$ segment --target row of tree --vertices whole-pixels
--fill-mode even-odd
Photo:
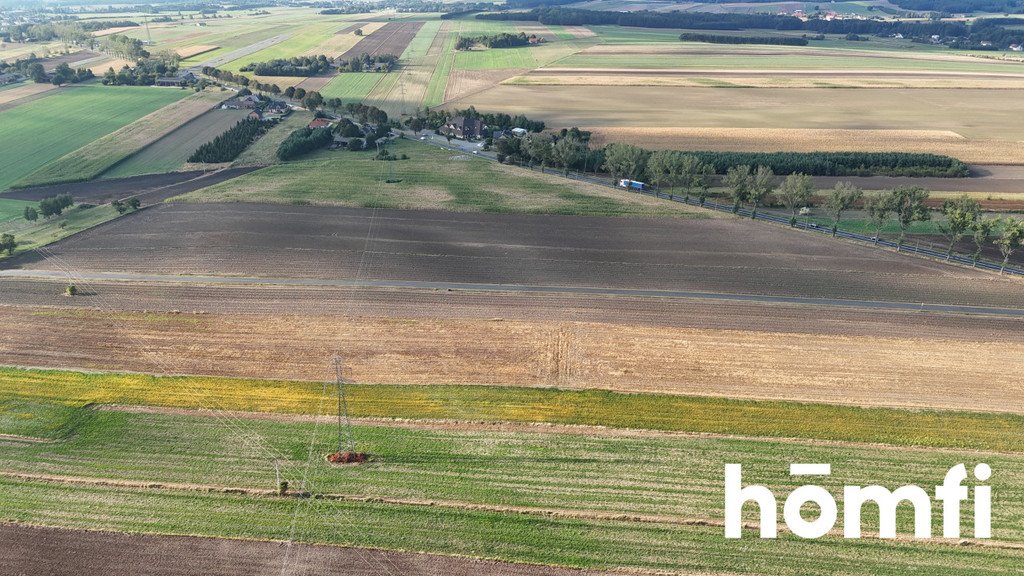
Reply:
[[[756,44],[773,45],[806,46],[809,41],[805,38],[790,36],[747,36],[684,32],[678,37],[682,41],[702,42],[720,44]]]
[[[849,182],[840,182],[826,193],[822,206],[832,221],[832,235],[836,235],[843,213],[859,203],[874,227],[876,245],[882,231],[889,222],[895,221],[900,230],[896,244],[897,252],[903,248],[909,228],[915,223],[931,220],[931,212],[926,204],[930,192],[922,187],[903,187],[867,194]],[[973,259],[976,264],[985,247],[993,243],[1003,256],[1002,271],[1007,266],[1010,258],[1024,243],[1024,220],[1012,218],[985,218],[977,201],[965,195],[944,201],[940,211],[945,218],[936,225],[948,241],[947,259],[951,258],[956,245],[966,238],[971,237],[975,244]],[[806,207],[810,207],[817,191],[810,176],[798,173],[788,175],[780,184],[771,169],[765,166],[752,167],[745,165],[730,168],[722,181],[734,201],[734,212],[738,212],[742,203],[751,206],[751,217],[756,218],[757,210],[771,198],[790,212],[790,225],[795,225],[799,211]]]
[[[481,113],[472,106],[463,110],[433,110],[426,108],[416,111],[415,115],[406,120],[406,124],[411,130],[418,131],[426,129],[436,130],[440,128],[453,118],[459,116],[476,119],[481,121],[492,129],[507,130],[519,128],[536,133],[542,132],[546,126],[543,121],[533,120],[523,115],[511,115],[504,113]]]
[[[55,85],[61,85],[71,83],[77,83],[94,78],[95,76],[91,70],[86,68],[79,68],[76,70],[71,69],[67,63],[63,62],[58,64],[49,78],[51,83]],[[38,78],[32,78],[38,82]]]
[[[39,202],[38,209],[31,206],[26,206],[23,213],[24,219],[31,222],[36,220],[41,216],[45,219],[55,216],[60,216],[64,210],[74,205],[74,201],[72,195],[67,193],[63,193],[52,197],[45,198]]]
[[[525,46],[531,44],[531,39],[536,42],[536,35],[527,35],[524,31],[516,34],[512,33],[501,33],[493,35],[467,36],[460,36],[457,41],[455,46],[456,50],[467,50],[477,46],[483,46],[489,48],[508,48],[512,47]]]
[[[373,70],[377,68],[381,68],[385,71],[390,71],[396,64],[398,60],[397,56],[389,54],[384,54],[370,55],[366,52],[347,60],[338,60],[338,72],[359,72]]]
[[[205,66],[201,70],[202,74],[210,76],[220,81],[235,83],[247,88],[270,94],[277,95],[282,93],[281,88],[275,84],[263,83],[252,80],[248,77],[241,74],[236,74],[227,70],[222,70],[212,67]],[[288,94],[287,89],[284,94],[291,99],[297,89],[289,86],[292,93]],[[305,89],[298,89],[302,91],[300,96],[297,99],[301,100],[305,95]]]
[[[308,77],[315,76],[328,71],[332,65],[326,55],[322,54],[318,56],[301,56],[284,59],[275,59],[264,62],[254,62],[240,68],[240,72],[252,72],[259,76],[291,76]]]
[[[188,158],[188,162],[211,163],[220,163],[233,161],[250,145],[267,131],[267,124],[257,119],[247,119],[240,121],[213,140],[202,145]]]

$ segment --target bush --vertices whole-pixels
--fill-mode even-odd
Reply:
[[[329,127],[313,129],[306,127],[293,132],[279,145],[276,155],[280,160],[285,161],[293,159],[317,149],[325,147],[333,140],[333,136]]]

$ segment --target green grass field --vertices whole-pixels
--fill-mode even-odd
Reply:
[[[384,78],[391,74],[386,74],[371,72],[340,73],[319,91],[324,98],[340,98],[346,102],[361,101]]]
[[[0,198],[0,229],[2,229],[3,225],[13,220],[17,220],[22,219],[25,207],[30,206],[36,206],[37,202]]]
[[[335,20],[325,22],[318,22],[297,28],[293,27],[290,31],[294,33],[291,38],[260,51],[245,56],[220,66],[219,68],[237,73],[241,67],[253,62],[264,62],[275,59],[285,59],[301,55],[313,50],[330,38],[338,31],[348,26],[348,23]]]
[[[401,60],[407,60],[425,57],[427,53],[442,25],[442,21],[438,20],[430,20],[423,23],[423,25],[401,55]]]
[[[158,89],[150,87],[112,87],[89,85],[60,90],[49,96],[0,113],[0,149],[5,150],[0,160],[0,190],[5,189],[23,177],[46,164],[187,95],[187,91]]]
[[[376,152],[321,151],[306,159],[272,166],[211,187],[175,198],[175,201],[207,202],[211,201],[326,204],[357,207],[422,208],[488,212],[577,214],[586,215],[654,215],[695,217],[696,210],[673,203],[648,201],[595,186],[561,181],[550,175],[542,177],[523,170],[498,165],[489,161],[408,140],[399,140],[388,146],[395,155],[406,154],[409,159],[383,162],[372,159]]]
[[[441,55],[437,64],[430,78],[424,98],[423,105],[427,107],[431,107],[436,106],[444,102],[444,98],[449,76],[453,68],[457,55],[454,48],[458,39],[458,35],[454,33],[450,33],[445,40]]]
[[[539,64],[535,56],[538,47],[534,46],[523,47],[461,51],[457,52],[455,58],[455,65],[456,69],[471,70],[500,69],[522,68],[529,69],[536,68]]]
[[[0,373],[0,433],[50,438],[51,443],[11,442],[0,445],[4,516],[15,521],[78,528],[304,541],[432,552],[580,567],[808,574],[902,574],[910,561],[918,574],[1009,574],[1024,558],[1022,549],[838,539],[761,541],[748,529],[742,544],[722,539],[723,502],[720,471],[726,462],[743,462],[745,483],[764,483],[782,496],[804,481],[789,476],[787,462],[831,462],[834,476],[819,482],[840,499],[843,484],[936,484],[953,463],[983,461],[994,467],[994,538],[1013,545],[1024,540],[1021,505],[1024,456],[715,437],[624,435],[544,431],[451,430],[434,423],[419,427],[362,425],[353,428],[359,449],[373,454],[373,462],[354,468],[326,465],[321,456],[337,445],[332,425],[229,417],[112,412],[72,405],[87,397],[108,402],[147,403],[154,398],[188,397],[195,407],[238,408],[238,403],[274,400],[251,381],[203,378],[192,379],[3,369]],[[513,420],[538,408],[594,409],[594,393],[494,388],[489,400],[475,395],[485,387],[398,387],[354,386],[353,409],[401,407],[410,395],[445,393],[422,405],[443,410],[454,404],[488,413],[503,408]],[[285,478],[319,495],[341,495],[365,501],[311,500],[153,486],[159,484],[214,486],[253,491],[273,489],[276,460]],[[644,417],[656,395],[621,395],[609,416]],[[327,414],[331,391],[321,383],[277,382],[277,387],[305,387],[314,413]],[[705,400],[752,407],[759,420],[779,422],[776,403]],[[128,486],[41,482],[30,479],[40,473],[98,481],[129,482]],[[815,406],[789,404],[791,422],[819,422]],[[959,432],[985,426],[985,422],[955,422],[957,415],[944,415],[942,422]],[[897,515],[901,533],[911,529],[909,507]],[[690,422],[690,411],[677,405],[671,413],[677,422]],[[844,409],[843,425],[857,426],[857,409]],[[878,517],[867,508],[863,528],[875,531]],[[992,431],[1024,430],[1020,423],[991,425]],[[889,410],[882,423],[918,413]],[[233,388],[231,395],[218,395],[217,382]],[[294,517],[301,518],[299,532],[289,531]],[[747,521],[756,521],[755,509],[746,508]],[[932,514],[934,530],[938,530],[942,514]],[[719,413],[718,422],[737,412],[732,409]],[[962,524],[969,535],[971,516],[967,513]]]
[[[41,217],[33,224],[22,219],[11,220],[6,222],[0,221],[0,231],[12,233],[19,244],[14,255],[44,246],[76,233],[93,227],[120,216],[110,205],[87,207],[77,205],[64,211],[63,215],[45,220]],[[0,206],[6,204],[10,200],[0,200]],[[6,253],[0,259],[7,258]]]
[[[280,162],[276,156],[277,148],[291,132],[307,125],[314,118],[312,113],[300,111],[294,111],[273,127],[263,136],[251,145],[235,160],[234,165],[246,166],[253,165],[268,165]]]
[[[186,123],[110,169],[103,174],[103,178],[118,178],[144,174],[164,173],[176,170],[186,163],[189,156],[202,145],[212,140],[249,115],[247,110],[211,110]]]

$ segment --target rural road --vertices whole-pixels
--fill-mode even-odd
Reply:
[[[830,299],[713,292],[558,286],[383,280],[361,279],[328,279],[231,276],[143,274],[114,272],[69,273],[61,271],[11,269],[0,271],[1,278],[35,278],[67,280],[80,284],[93,281],[155,282],[207,285],[281,285],[290,286],[392,288],[456,291],[536,293],[690,299],[796,305],[823,307],[972,314],[1024,318],[1024,309],[1010,308],[844,299]]]
[[[235,60],[264,49],[282,42],[292,37],[292,34],[282,34],[261,41],[242,48],[205,61],[195,65],[188,69],[194,73],[199,73],[204,66],[216,67]]]

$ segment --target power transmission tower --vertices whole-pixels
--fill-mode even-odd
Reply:
[[[400,75],[399,84],[400,91],[401,105],[400,115],[403,116],[407,115],[406,105],[405,84],[404,79],[405,73],[403,70]]]
[[[348,413],[345,385],[343,377],[343,362],[340,356],[334,356],[334,363],[336,376],[337,400],[338,454],[348,452],[355,453],[355,443],[350,420]]]
[[[144,21],[146,30],[147,38],[147,44],[152,45],[152,41],[148,20],[148,16],[144,16]]]

